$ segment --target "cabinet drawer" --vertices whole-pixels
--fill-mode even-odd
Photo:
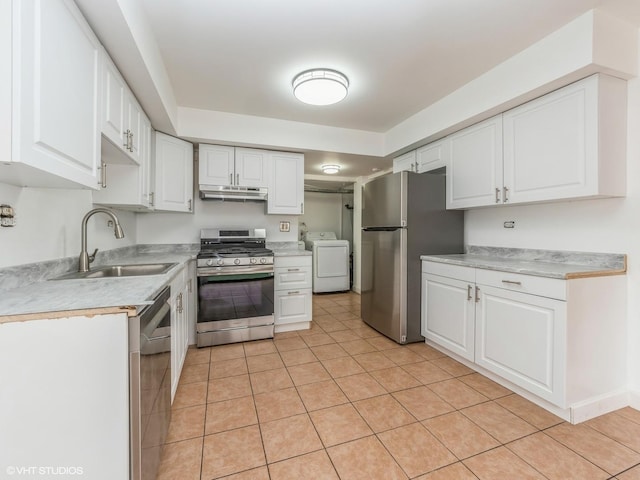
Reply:
[[[275,268],[275,291],[290,290],[312,288],[312,270],[311,266],[305,267],[292,266],[290,267],[279,267]]]
[[[511,273],[505,272],[477,269],[476,272],[476,282],[479,286],[486,285],[518,292],[561,300],[566,300],[566,281],[564,280]]]
[[[274,266],[276,269],[282,267],[311,267],[312,263],[312,255],[297,255],[295,256],[281,256],[283,257],[276,256],[274,259]]]
[[[468,267],[441,263],[422,260],[422,272],[425,273],[463,280],[467,282],[475,283],[476,279],[476,269]]]
[[[276,326],[290,323],[309,322],[312,318],[312,292],[310,288],[297,290],[276,292],[274,305],[275,321]]]

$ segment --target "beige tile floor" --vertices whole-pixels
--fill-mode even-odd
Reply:
[[[311,330],[276,335],[276,339],[202,349],[189,349],[172,412],[172,420],[158,479],[207,480],[222,478],[230,480],[365,480],[378,479],[465,480],[469,479],[640,480],[640,412],[627,407],[574,427],[423,343],[399,346],[366,326],[359,317],[359,296],[355,294],[314,295],[314,322]]]

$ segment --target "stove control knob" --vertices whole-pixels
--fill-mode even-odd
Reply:
[[[260,259],[260,263],[263,264],[265,264],[267,261],[267,259],[263,257],[263,258]]]
[[[234,264],[239,265],[241,261],[239,260],[241,259],[237,258],[234,260]]]
[[[224,264],[224,260],[222,259],[218,259],[217,262],[218,265],[222,265]]]
[[[214,260],[210,259],[206,261],[206,265],[209,266],[213,266],[213,261]]]
[[[250,258],[250,262],[251,264],[255,264],[257,263],[257,259],[255,258]]]

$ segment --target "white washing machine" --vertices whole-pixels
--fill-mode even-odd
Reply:
[[[305,236],[305,245],[307,250],[311,250],[313,257],[313,280],[312,289],[314,293],[344,291],[350,289],[349,259],[349,242],[346,240],[338,240],[334,232],[307,232]]]

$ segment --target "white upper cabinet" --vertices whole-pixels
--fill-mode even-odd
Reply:
[[[193,212],[193,144],[156,131],[155,136],[155,175],[154,206],[155,210],[183,212]]]
[[[502,116],[498,115],[456,133],[447,138],[448,145],[447,196],[446,202],[447,208],[464,208],[491,205],[501,202],[502,188]]]
[[[508,203],[518,203],[582,197],[609,196],[623,196],[625,192],[626,82],[609,76],[595,75],[537,99],[507,112],[503,116],[504,140],[504,184],[508,191]]]
[[[199,144],[199,184],[210,185],[235,185],[235,158],[234,147],[215,145]]]
[[[254,187],[268,187],[268,175],[267,156],[269,152],[263,150],[215,145],[199,144],[199,184],[206,185]]]
[[[98,187],[97,169],[100,159],[100,81],[101,45],[72,0],[17,0],[2,2],[2,13],[11,15],[11,28],[2,32],[3,47],[1,51],[5,65],[0,86],[12,91],[12,110],[3,110],[2,115],[11,116],[11,123],[5,118],[2,122],[11,125],[10,142],[6,130],[1,140],[3,163],[0,172],[1,181],[18,185],[56,187]]]
[[[115,207],[126,210],[141,211],[148,211],[153,210],[153,198],[151,176],[152,169],[151,160],[151,126],[149,121],[146,117],[142,117],[140,136],[140,148],[139,165],[116,163],[107,163],[102,165],[103,173],[100,178],[104,181],[104,187],[93,192],[93,203]],[[106,150],[119,159],[124,155],[113,154],[113,148]],[[105,149],[103,149],[103,161],[106,161],[105,154]]]
[[[417,151],[413,150],[393,159],[393,173],[404,171],[410,171],[415,172],[417,167],[416,162],[416,152]]]
[[[268,178],[269,178],[266,158],[269,152],[261,150],[235,147],[235,161],[236,185],[251,187],[268,187]]]
[[[416,171],[419,173],[427,172],[436,169],[441,168],[446,166],[447,156],[448,142],[444,140],[440,140],[424,146],[416,150]]]
[[[126,163],[139,164],[142,146],[143,136],[142,132],[143,124],[147,118],[121,75],[107,53],[103,49],[102,64],[102,93],[101,130],[104,137],[124,155],[116,155],[103,144],[103,157],[108,156],[107,163]]]
[[[285,214],[298,215],[304,213],[304,154],[281,152],[268,152],[269,178],[269,183],[267,205],[267,214]]]
[[[599,73],[582,80],[456,133],[448,137],[447,208],[468,208],[499,204],[516,204],[553,201],[576,198],[624,196],[626,187],[626,81]]]

